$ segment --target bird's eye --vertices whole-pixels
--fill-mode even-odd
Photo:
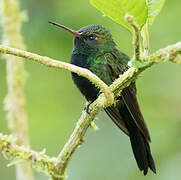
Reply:
[[[97,40],[97,37],[93,35],[91,35],[87,38],[92,41],[93,40]]]

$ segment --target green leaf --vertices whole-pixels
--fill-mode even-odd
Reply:
[[[148,9],[148,17],[147,22],[149,27],[152,25],[155,19],[160,12],[165,2],[165,0],[146,0],[147,5]]]
[[[150,63],[148,62],[142,62],[135,60],[131,60],[128,62],[128,66],[131,67],[138,68],[136,69],[142,68],[148,65]]]
[[[149,29],[153,23],[155,19],[161,10],[165,2],[165,0],[90,0],[93,6],[94,6],[99,10],[105,15],[107,16],[130,31],[130,32],[134,33],[133,29],[129,23],[125,21],[125,15],[127,14],[131,15],[138,26],[142,37],[142,42],[144,53],[140,52],[145,56],[148,55],[149,45]]]
[[[126,28],[131,32],[133,32],[133,30],[130,24],[125,21],[125,16],[127,13],[133,16],[134,18],[134,20],[140,28],[145,24],[148,16],[148,12],[147,5],[145,0],[91,0],[92,5],[96,7],[99,10],[105,15],[112,19],[114,21]]]

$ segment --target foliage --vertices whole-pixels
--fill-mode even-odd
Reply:
[[[121,25],[127,29],[133,34],[134,31],[131,26],[125,19],[126,14],[130,14],[131,15],[138,26],[141,34],[142,31],[143,43],[144,49],[147,51],[149,48],[149,38],[148,29],[152,24],[156,17],[159,13],[164,4],[165,0],[114,0],[116,1],[108,0],[91,0],[91,3],[99,10],[105,15],[112,19],[114,21]]]
[[[128,14],[132,15],[133,16],[135,21],[140,28],[141,29],[145,24],[149,24],[147,25],[151,26],[156,17],[159,13],[161,9],[164,4],[165,0],[114,0],[116,1],[108,0],[91,0],[91,3],[99,10],[105,15],[112,19],[114,21],[128,29],[129,31],[133,32],[132,28],[129,23],[125,21],[125,15]]]

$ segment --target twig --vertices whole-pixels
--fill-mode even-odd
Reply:
[[[69,161],[77,147],[82,144],[84,136],[88,128],[98,112],[102,108],[98,105],[99,103],[100,100],[101,102],[101,96],[99,99],[92,104],[91,105],[91,109],[89,110],[89,114],[87,114],[84,110],[78,122],[77,123],[75,128],[72,134],[67,142],[61,152],[58,156],[57,161],[55,166],[56,168],[56,173],[61,172],[62,177],[65,173],[65,171]]]
[[[140,32],[139,27],[134,20],[134,17],[131,15],[130,14],[126,14],[125,16],[125,20],[132,26],[134,34],[133,35],[133,45],[134,51],[133,60],[140,60],[140,55],[141,51],[140,46]]]
[[[16,140],[17,141],[13,136],[9,135],[4,135],[0,133],[0,146],[2,149],[2,154],[3,154],[5,158],[7,158],[12,161],[13,164],[16,164],[20,162],[17,160],[25,160],[31,163],[32,167],[38,171],[40,171],[44,172],[48,175],[50,175],[54,174],[54,165],[56,162],[56,158],[53,157],[51,158],[46,155],[45,156],[45,152],[37,152],[29,149],[29,148],[22,146],[16,144]]]
[[[156,52],[152,54],[148,57],[147,58],[143,57],[140,59],[143,61],[147,61],[151,63],[156,62],[154,63],[163,62],[170,61],[174,63],[181,64],[181,42],[179,42],[173,45],[170,45],[165,48],[161,49]]]
[[[114,96],[113,95],[106,84],[103,81],[90,71],[84,68],[79,67],[65,62],[55,60],[48,57],[42,56],[36,54],[21,50],[0,45],[0,52],[7,54],[9,54],[25,58],[30,60],[35,61],[41,64],[51,67],[60,68],[74,72],[88,79],[94,84],[98,87],[99,87],[101,91],[105,94],[106,98],[105,106],[109,106],[109,105],[113,104],[114,100]]]

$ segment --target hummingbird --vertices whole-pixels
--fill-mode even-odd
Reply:
[[[71,64],[84,68],[89,70],[95,74],[108,85],[109,85],[129,68],[128,63],[130,59],[127,55],[123,53],[118,50],[111,34],[109,30],[104,27],[100,25],[89,25],[81,28],[80,30],[76,31],[57,23],[49,21],[52,24],[69,32],[74,35],[72,55],[71,58]],[[137,99],[136,94],[136,86],[134,81],[129,86],[122,90],[121,95],[117,99],[116,104],[111,106],[104,109],[107,114],[114,123],[127,135],[128,135],[131,143],[133,153],[140,171],[143,171],[143,174],[146,175],[149,168],[155,173],[156,173],[155,163],[154,162],[149,145],[151,141],[149,132],[140,109]],[[72,72],[72,78],[75,84],[80,91],[85,97],[90,104],[95,101],[100,93],[100,89],[97,87],[86,78]]]

